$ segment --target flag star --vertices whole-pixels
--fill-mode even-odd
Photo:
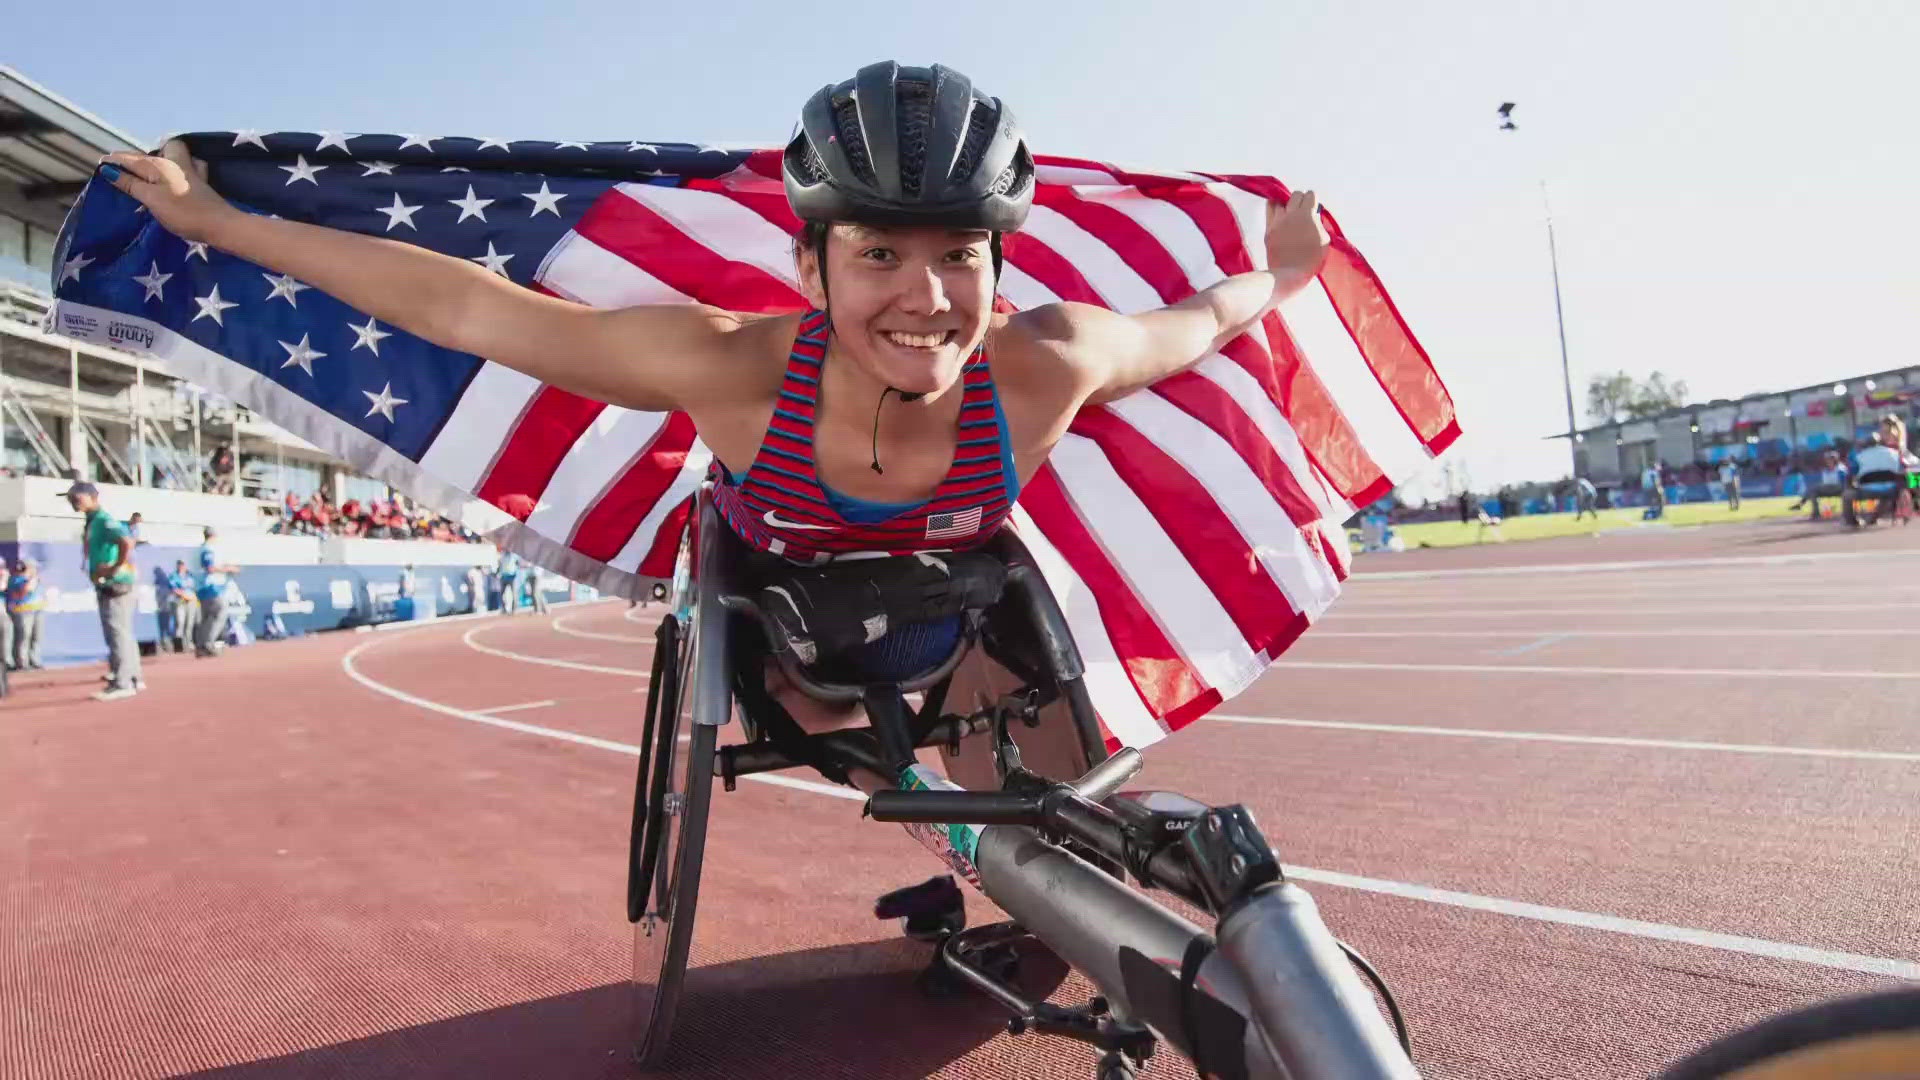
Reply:
[[[310,347],[308,334],[304,334],[297,345],[281,341],[277,342],[288,351],[289,357],[281,366],[299,366],[309,377],[313,374],[312,361],[323,357],[327,354]]]
[[[232,146],[237,147],[249,141],[264,151],[267,147],[262,138],[260,132],[250,129],[236,131]]]
[[[381,161],[369,161],[360,163],[366,168],[362,175],[364,177],[378,174],[391,175],[396,166],[392,163]]]
[[[559,141],[554,144],[554,149],[575,148],[585,151],[589,148],[587,143],[575,141]]]
[[[351,152],[346,141],[359,136],[355,134],[327,132],[318,132],[319,142],[315,148],[316,152],[326,149],[330,145],[336,146],[344,152]]]
[[[197,242],[189,241],[187,244],[188,250],[186,258],[190,259],[197,256],[204,262],[209,261],[207,253],[208,247],[207,242]]]
[[[482,139],[476,150],[484,150],[490,147],[496,147],[505,150],[510,150],[510,146],[511,140],[506,140],[490,137]]]
[[[391,333],[378,329],[376,320],[371,317],[365,327],[348,323],[348,327],[356,334],[356,340],[351,349],[366,347],[377,357],[379,340],[392,336]]]
[[[710,153],[718,153],[724,155],[729,152],[723,148],[706,144],[702,144],[697,147],[697,153],[701,154]]]
[[[443,173],[454,172],[470,172],[471,168],[459,166],[446,166],[439,170]]]
[[[550,211],[559,217],[557,205],[559,200],[567,197],[566,193],[554,193],[550,191],[548,183],[543,178],[542,189],[538,192],[521,194],[534,201],[535,206],[530,216],[537,216],[540,212]]]
[[[397,406],[408,403],[408,399],[394,397],[391,392],[391,385],[389,381],[378,394],[366,391],[361,391],[370,400],[370,407],[365,418],[370,418],[377,414],[381,415],[390,422],[395,420],[394,410]]]
[[[162,274],[158,272],[157,261],[152,261],[150,267],[149,275],[131,278],[136,283],[142,285],[146,292],[145,300],[163,300],[163,286],[174,274]]]
[[[657,155],[661,151],[658,145],[635,141],[629,143],[627,148],[628,152],[648,151]]]
[[[402,134],[403,142],[398,149],[404,149],[414,146],[419,146],[430,151],[432,150],[431,143],[440,137],[428,137],[410,134]]]
[[[490,271],[506,276],[505,264],[514,256],[510,254],[501,254],[496,252],[493,244],[489,240],[487,253],[483,256],[469,257],[469,261],[474,261],[483,265]]]
[[[59,284],[63,284],[70,279],[77,280],[81,271],[94,259],[83,254],[78,254],[68,259],[63,265]]]
[[[400,223],[417,230],[417,226],[411,221],[411,215],[421,209],[422,205],[407,205],[402,202],[399,193],[393,195],[393,204],[388,207],[375,207],[376,211],[390,216],[385,230],[390,231]]]
[[[461,213],[455,224],[463,222],[470,217],[478,217],[483,223],[487,220],[484,215],[484,208],[497,200],[489,199],[480,199],[476,197],[473,186],[469,184],[465,198],[460,200],[448,200],[451,204],[461,208]]]
[[[224,326],[222,314],[225,310],[239,305],[234,302],[223,301],[220,297],[216,283],[207,297],[194,297],[195,303],[199,305],[199,311],[190,322],[196,321],[202,317],[211,317],[216,324]]]
[[[264,300],[268,302],[275,298],[282,297],[288,300],[290,306],[297,307],[297,292],[312,287],[296,281],[291,275],[276,275],[268,273],[262,275],[273,285],[272,291]]]
[[[277,166],[281,170],[290,172],[290,178],[285,184],[289,186],[297,181],[304,180],[317,185],[316,173],[329,167],[325,165],[311,165],[305,161],[304,155],[297,155],[296,165],[290,166]]]

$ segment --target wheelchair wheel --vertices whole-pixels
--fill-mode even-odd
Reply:
[[[634,1059],[642,1068],[661,1065],[669,1051],[674,1022],[682,994],[696,914],[718,728],[693,722],[692,682],[696,661],[692,635],[678,633],[678,620],[671,617],[663,625],[649,698],[651,744],[642,748],[644,796],[636,794],[636,839],[630,856],[629,915],[634,924],[633,989]]]
[[[1661,1080],[1910,1080],[1920,1076],[1920,989],[1911,987],[1822,1003],[1778,1015],[1708,1045],[1662,1074]]]

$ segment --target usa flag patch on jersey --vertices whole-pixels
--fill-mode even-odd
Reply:
[[[982,520],[983,508],[978,506],[964,511],[928,515],[927,520],[926,539],[947,539],[972,535],[979,530]]]

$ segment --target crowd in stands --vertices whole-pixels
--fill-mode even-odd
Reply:
[[[388,501],[364,501],[352,498],[336,506],[329,497],[316,493],[303,500],[290,491],[285,497],[279,519],[267,530],[272,533],[312,536],[341,536],[374,539],[404,539],[462,543],[481,543],[484,539],[463,525],[428,510],[410,505],[403,499]]]

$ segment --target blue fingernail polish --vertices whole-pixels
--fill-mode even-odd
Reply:
[[[118,166],[112,163],[108,163],[101,166],[100,173],[109,183],[117,182],[122,173],[122,169]]]

